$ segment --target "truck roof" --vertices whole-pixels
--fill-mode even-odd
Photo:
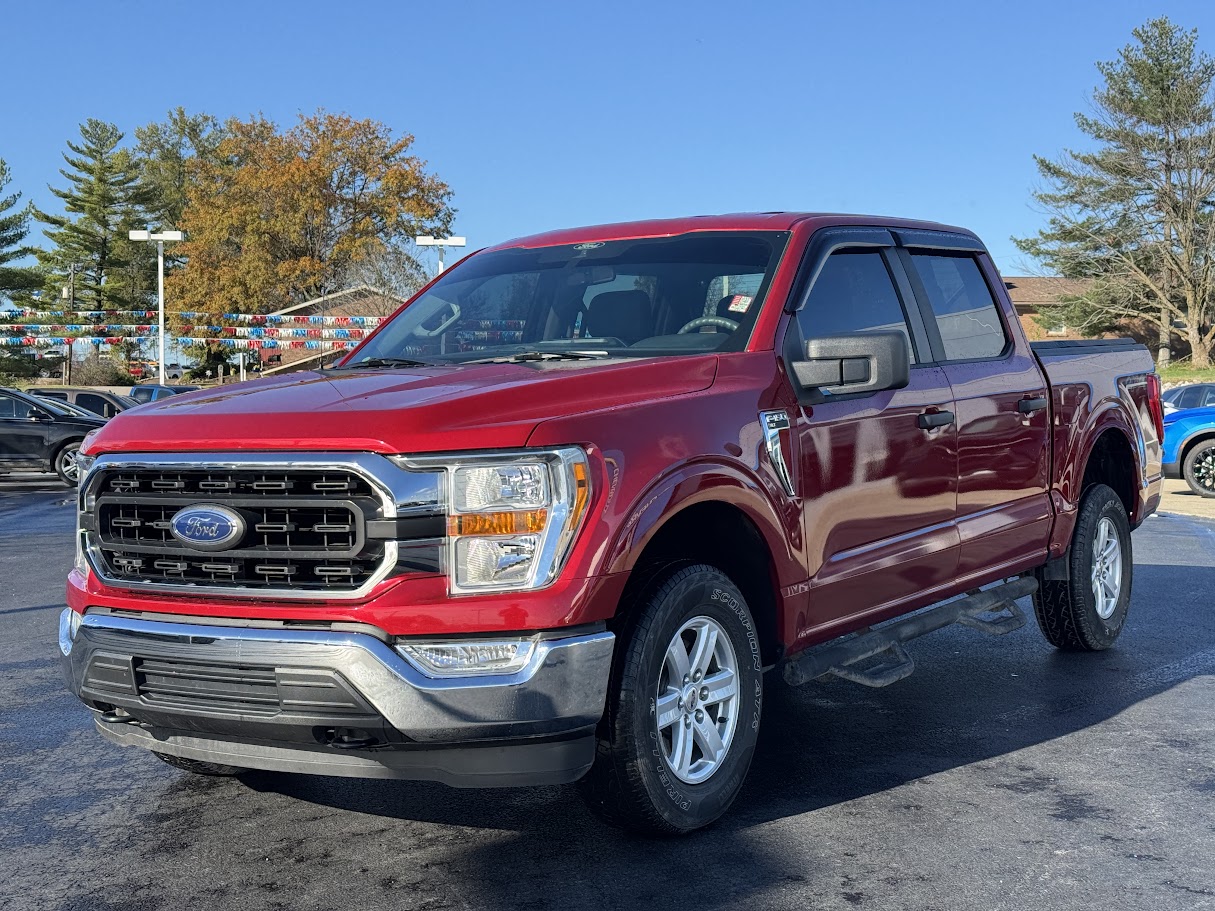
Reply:
[[[487,248],[493,250],[522,247],[527,248],[638,238],[671,236],[698,231],[786,231],[803,222],[813,222],[812,229],[831,226],[874,226],[898,229],[947,231],[975,237],[972,231],[962,228],[929,221],[857,214],[796,212],[763,212],[692,216],[678,218],[646,220],[568,228],[512,239]]]

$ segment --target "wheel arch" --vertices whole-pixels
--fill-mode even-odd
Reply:
[[[800,505],[786,501],[799,515],[779,515],[777,506],[755,479],[730,466],[700,466],[682,470],[656,483],[641,500],[625,533],[618,539],[611,562],[615,570],[630,574],[615,622],[623,626],[650,584],[664,568],[674,565],[704,562],[721,569],[740,589],[749,606],[759,634],[764,663],[771,666],[783,653],[780,633],[784,607],[782,589],[804,573],[794,545],[800,544]],[[785,521],[796,519],[796,541],[791,541]]]
[[[1197,430],[1183,441],[1178,448],[1178,453],[1177,462],[1178,466],[1183,466],[1188,455],[1195,447],[1201,443],[1211,441],[1215,441],[1215,427],[1208,427]]]

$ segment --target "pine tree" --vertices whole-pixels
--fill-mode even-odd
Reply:
[[[150,244],[130,242],[127,231],[146,226],[148,206],[152,203],[151,194],[141,181],[139,163],[131,150],[119,147],[124,135],[114,125],[90,118],[80,127],[81,143],[67,142],[71,154],[63,153],[68,168],[59,171],[68,181],[68,187],[50,189],[64,203],[65,215],[57,216],[35,209],[36,218],[48,226],[43,233],[52,241],[53,249],[39,253],[40,260],[49,273],[48,289],[57,294],[75,266],[74,297],[77,308],[96,309],[143,308],[155,286],[155,257]]]
[[[1076,114],[1077,127],[1090,139],[1094,151],[1068,151],[1058,160],[1035,158],[1046,187],[1033,195],[1049,215],[1049,225],[1033,237],[1016,240],[1018,246],[1065,277],[1090,280],[1091,291],[1069,303],[1068,322],[1098,332],[1127,317],[1151,320],[1160,328],[1160,362],[1166,361],[1172,322],[1183,324],[1195,366],[1209,366],[1215,342],[1215,60],[1197,49],[1197,32],[1182,29],[1161,17],[1134,30],[1134,42],[1123,48],[1115,60],[1097,65],[1105,84],[1093,94],[1094,115]]]
[[[18,207],[22,194],[18,191],[5,196],[5,189],[11,181],[11,174],[6,162],[0,158],[0,295],[34,289],[39,283],[38,273],[32,268],[11,265],[33,252],[23,244],[28,233],[31,211],[28,205]]]
[[[196,161],[213,162],[217,160],[219,145],[228,133],[216,118],[207,114],[189,114],[181,106],[169,112],[166,121],[151,123],[135,129],[143,182],[153,197],[150,207],[152,222],[162,229],[174,229],[180,224],[187,200],[187,191],[191,180],[189,170],[191,163]]]

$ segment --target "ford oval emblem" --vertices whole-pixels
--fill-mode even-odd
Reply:
[[[177,512],[170,521],[170,533],[190,548],[208,551],[219,551],[235,546],[246,532],[246,523],[239,513],[222,506],[201,504],[186,507]]]

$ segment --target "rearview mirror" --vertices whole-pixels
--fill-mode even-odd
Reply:
[[[30,410],[27,420],[34,422],[45,422],[53,420],[52,416],[48,413],[36,410]]]
[[[895,331],[876,331],[808,339],[806,343],[806,360],[792,363],[794,374],[803,391],[816,401],[822,402],[829,396],[872,394],[880,391],[903,388],[909,383],[910,356],[905,334]]]

